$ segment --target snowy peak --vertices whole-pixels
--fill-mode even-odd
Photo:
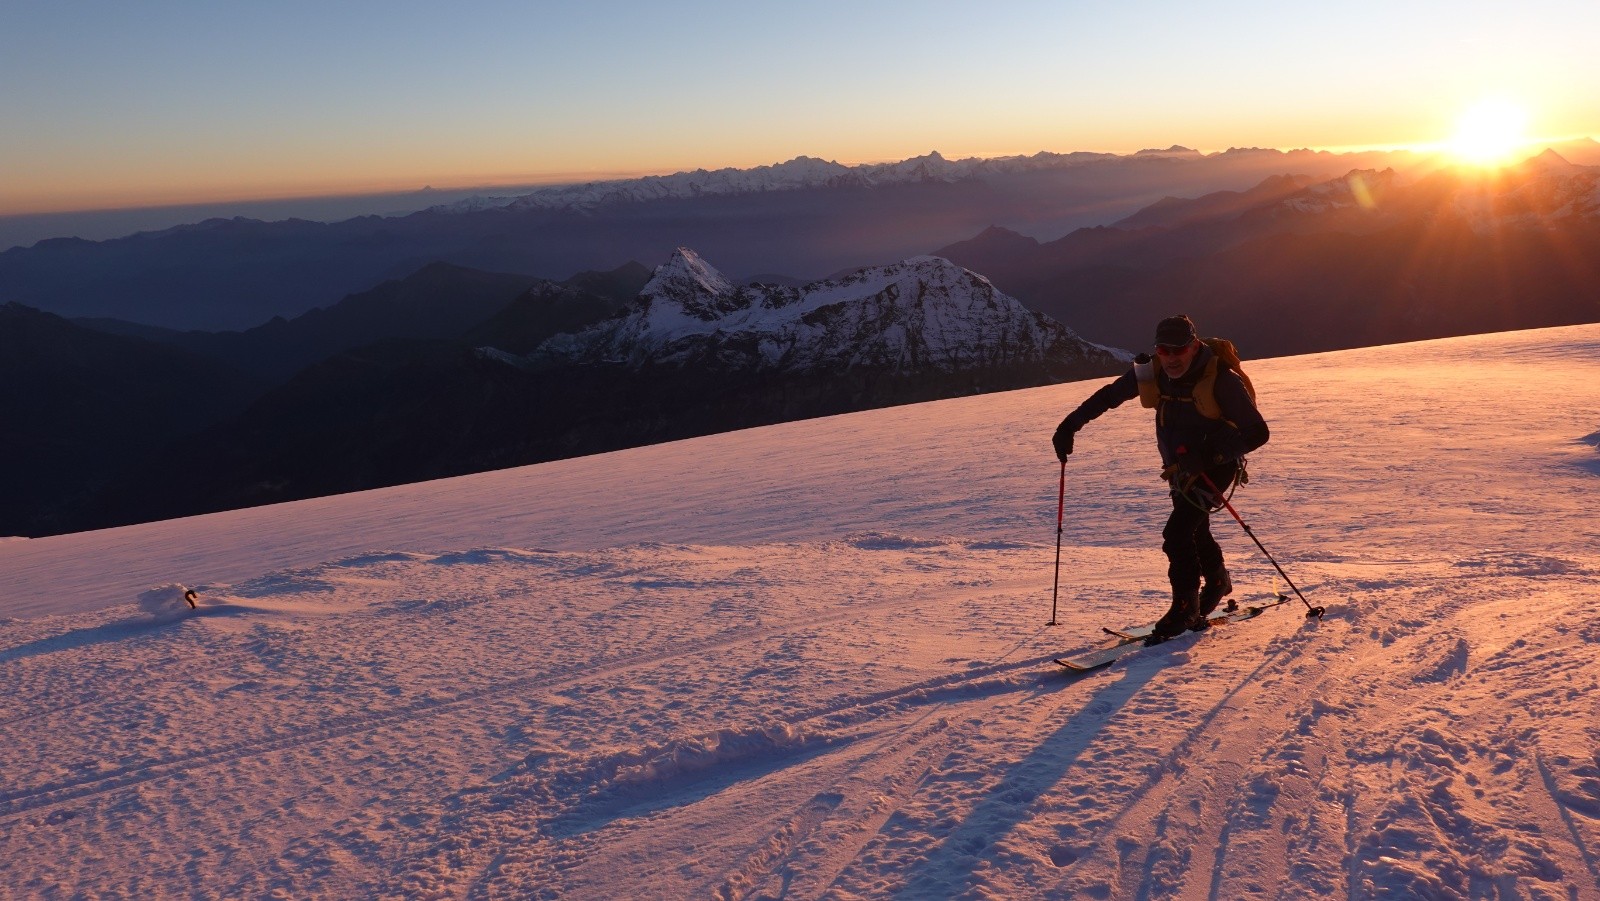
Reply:
[[[937,150],[923,156],[916,157],[882,167],[874,173],[877,178],[887,181],[932,181],[944,179],[953,175],[959,167],[949,162]]]
[[[1126,355],[1084,342],[1067,327],[1031,310],[998,290],[986,279],[939,257],[919,256],[888,266],[865,268],[843,279],[819,281],[799,289],[757,284],[737,287],[691,250],[681,247],[647,284],[633,313],[576,334],[556,336],[532,355],[541,362],[622,362],[629,366],[713,364],[739,370],[879,369],[899,373],[1042,366],[1065,362],[1109,367]]]
[[[641,295],[659,303],[672,305],[689,317],[707,322],[715,321],[738,307],[738,290],[732,282],[692,250],[680,247],[666,263],[656,269],[651,279],[641,291]]]
[[[1142,149],[1134,155],[1139,158],[1176,159],[1201,159],[1204,155],[1198,151],[1184,146],[1176,144],[1166,149],[1152,148]]]

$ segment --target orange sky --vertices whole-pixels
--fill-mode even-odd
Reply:
[[[809,4],[802,14],[718,1],[670,5],[612,2],[553,12],[533,4],[487,3],[462,16],[442,16],[434,6],[363,2],[331,6],[296,3],[258,8],[32,4],[9,14],[0,38],[0,78],[17,89],[0,94],[0,214],[253,198],[585,180],[690,169],[765,165],[804,154],[849,163],[901,159],[936,149],[952,158],[1079,150],[1126,151],[1180,144],[1204,150],[1430,144],[1449,139],[1463,113],[1486,96],[1504,96],[1528,111],[1525,131],[1538,137],[1600,134],[1600,79],[1593,77],[1591,37],[1600,33],[1600,3],[1536,0],[1522,4],[1361,2],[1330,8],[1250,2],[1193,5],[1159,1],[1116,10],[1048,2],[1003,3],[981,17],[956,3]]]

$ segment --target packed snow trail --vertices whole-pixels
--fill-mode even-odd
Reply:
[[[1165,608],[1161,497],[1146,412],[1119,409],[1084,431],[1070,467],[1059,626],[1049,627],[1057,481],[1048,432],[1091,383],[856,414],[397,489],[60,538],[0,543],[0,674],[9,690],[0,702],[0,897],[593,898],[1600,898],[1600,530],[1592,510],[1600,482],[1600,326],[1442,341],[1250,364],[1275,434],[1234,503],[1326,617],[1308,620],[1295,606],[1132,653],[1104,671],[1067,675],[1050,658],[1102,645],[1101,626],[1147,622]],[[1234,523],[1215,522],[1243,598],[1283,588]],[[155,586],[195,586],[199,610],[149,613],[138,599]]]

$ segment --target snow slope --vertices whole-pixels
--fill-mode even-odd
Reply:
[[[1165,606],[1149,414],[1127,406],[1090,425],[1070,463],[1058,626],[1049,618],[1058,468],[1047,447],[1050,430],[1096,383],[1081,383],[840,416],[445,481],[115,530],[0,544],[0,835],[0,897],[587,898],[1600,898],[1600,519],[1600,325],[1249,362],[1273,433],[1236,505],[1327,618],[1311,622],[1292,606],[1133,654],[1103,673],[1068,676],[1049,657],[1099,645],[1098,627],[1148,621]],[[1244,597],[1270,593],[1274,575],[1230,519],[1215,520]],[[178,607],[182,585],[198,589],[200,610]]]

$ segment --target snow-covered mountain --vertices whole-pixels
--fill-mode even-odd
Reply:
[[[803,155],[785,162],[750,168],[699,169],[665,175],[558,185],[515,196],[478,196],[428,209],[430,213],[470,213],[486,211],[562,210],[587,212],[610,206],[649,201],[763,193],[834,187],[870,187],[935,182],[949,182],[1113,164],[1153,165],[1212,162],[1225,166],[1254,161],[1280,162],[1289,169],[1323,169],[1311,161],[1331,159],[1331,153],[1301,149],[1288,151],[1265,148],[1234,148],[1209,154],[1178,145],[1163,149],[1148,149],[1129,154],[1082,151],[949,160],[937,151],[899,161],[851,166]],[[1366,156],[1412,162],[1422,157],[1414,153],[1367,154]]]
[[[931,181],[952,181],[989,174],[1025,172],[1121,158],[1114,154],[1087,152],[1057,153],[1042,152],[1035,155],[949,160],[935,150],[926,155],[893,162],[852,166],[802,155],[786,162],[746,169],[696,170],[665,175],[554,186],[518,196],[485,196],[433,207],[431,213],[466,213],[498,208],[514,211],[537,209],[589,211],[602,206],[635,202],[845,186],[865,187]]]
[[[681,248],[655,272],[630,313],[578,333],[553,337],[531,355],[537,362],[622,362],[634,368],[648,364],[718,365],[741,370],[840,371],[864,368],[904,375],[1037,367],[1109,366],[1128,358],[1127,353],[1086,342],[1068,328],[996,290],[988,280],[939,257],[919,256],[893,265],[867,268],[841,279],[816,282],[801,288],[756,284],[738,286],[689,248]]]
[[[700,169],[664,175],[553,186],[516,196],[478,196],[428,209],[433,213],[468,213],[499,209],[510,211],[543,210],[591,211],[608,206],[647,201],[772,192],[831,187],[869,187],[932,182],[946,182],[1119,163],[1162,164],[1211,160],[1226,165],[1250,158],[1304,162],[1308,157],[1325,157],[1329,154],[1307,150],[1283,151],[1259,148],[1233,148],[1211,155],[1177,145],[1164,149],[1148,149],[1129,154],[1082,151],[949,160],[937,151],[899,161],[851,166],[803,155],[782,163],[749,168]]]

